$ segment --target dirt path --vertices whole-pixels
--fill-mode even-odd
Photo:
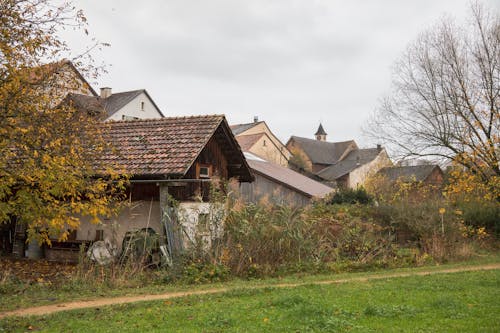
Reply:
[[[10,316],[21,316],[44,315],[62,311],[97,307],[145,301],[162,300],[182,297],[194,295],[200,295],[221,293],[236,289],[234,288],[214,288],[212,289],[177,292],[172,292],[161,294],[156,294],[133,296],[106,298],[84,301],[79,301],[34,307],[21,309],[0,313],[0,319]],[[247,288],[249,289],[278,288],[289,288],[307,285],[320,285],[335,284],[351,282],[361,282],[399,277],[420,276],[437,274],[500,269],[500,263],[486,265],[468,266],[437,270],[433,270],[414,272],[403,272],[384,274],[377,274],[358,277],[311,282],[305,282],[262,285]]]

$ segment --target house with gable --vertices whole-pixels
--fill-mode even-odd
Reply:
[[[113,244],[120,250],[128,232],[139,230],[147,230],[161,236],[165,240],[165,246],[170,254],[180,253],[195,242],[196,235],[201,233],[206,238],[210,236],[212,218],[225,214],[223,207],[211,201],[211,186],[217,186],[222,192],[224,189],[217,184],[231,180],[238,182],[252,182],[254,178],[246,160],[223,115],[207,115],[209,116],[169,117],[128,121],[126,120],[110,121],[102,124],[103,139],[111,144],[112,148],[104,151],[96,157],[96,165],[114,166],[129,177],[129,185],[127,191],[128,204],[121,208],[118,215],[112,218],[102,218],[98,224],[92,223],[89,217],[80,217],[81,224],[64,243],[53,240],[52,247],[46,249],[45,254],[49,260],[64,261],[77,261],[80,245],[100,240]],[[99,174],[106,175],[107,170],[95,170]],[[18,255],[24,256],[24,251],[18,251]]]
[[[330,182],[335,182],[339,187],[350,188],[356,188],[363,185],[368,178],[382,168],[392,165],[386,150],[379,145],[375,148],[359,149],[352,150],[348,153],[339,161],[317,173],[317,176]]]
[[[334,189],[286,167],[264,160],[250,153],[244,152],[245,156],[255,178],[255,181],[251,183],[241,183],[240,188],[240,192],[245,201],[256,203],[263,199],[273,203],[290,205],[291,206],[305,206],[315,199],[323,198],[334,191]]]
[[[418,182],[430,185],[441,186],[444,181],[444,174],[442,170],[438,165],[430,164],[423,164],[425,165],[403,166],[397,166],[385,167],[379,170],[376,175],[384,178],[388,181],[392,183],[399,181],[407,183]]]
[[[98,95],[81,73],[70,60],[64,59],[60,61],[46,64],[33,68],[27,69],[25,73],[26,75],[26,84],[47,96],[50,100],[53,106],[57,105],[66,97],[68,93],[72,93],[93,96]]]
[[[307,171],[316,174],[322,170],[336,163],[353,150],[358,149],[357,143],[353,140],[338,142],[329,142],[326,140],[327,134],[323,128],[322,124],[320,124],[315,134],[316,139],[312,139],[295,136],[291,136],[286,145],[287,147],[293,155],[291,163],[291,167]]]
[[[70,60],[65,59],[61,61],[44,65],[30,70],[30,75],[32,83],[40,82],[41,86],[51,97],[52,102],[56,105],[64,101],[73,103],[75,107],[103,115],[103,121],[115,120],[150,119],[164,117],[160,109],[145,89],[136,90],[124,92],[113,93],[111,88],[100,88],[100,95],[95,91],[82,74],[74,65]]]
[[[114,120],[125,120],[148,119],[163,118],[164,116],[160,109],[145,89],[136,90],[124,92],[113,93],[111,88],[101,88],[100,95],[90,95],[71,93],[67,96],[67,100],[71,102],[75,107],[89,111],[98,114],[102,114],[105,121]]]
[[[253,154],[268,161],[282,166],[287,167],[291,154],[287,148],[272,132],[265,121],[259,121],[256,116],[253,123],[247,123],[243,124],[231,125],[231,128],[243,151],[251,152]]]
[[[99,238],[111,240],[120,245],[127,231],[142,228],[150,228],[160,235],[165,235],[170,251],[180,251],[193,241],[198,222],[211,213],[210,186],[214,181],[235,179],[239,182],[250,182],[254,179],[244,156],[223,115],[211,116],[171,117],[165,118],[128,121],[110,121],[104,128],[104,139],[113,144],[113,150],[105,153],[99,157],[102,162],[121,166],[130,177],[129,206],[122,210],[116,219],[96,225],[84,220],[76,235],[78,240],[93,240]],[[176,206],[171,205],[172,199],[176,201]]]
[[[393,165],[388,155],[384,148],[377,146],[376,148],[360,149],[354,140],[338,142],[331,142],[327,141],[327,134],[321,123],[315,134],[315,139],[293,136],[287,141],[287,146],[293,156],[290,160],[290,166],[310,177],[322,180],[329,185],[342,187],[355,188],[364,184],[368,177],[384,167]]]
[[[256,116],[253,123],[235,125],[231,127],[252,171],[255,181],[251,183],[242,183],[239,189],[240,194],[246,202],[257,202],[267,196],[270,202],[283,203],[294,206],[303,206],[308,204],[315,198],[321,198],[332,192],[332,188],[293,170],[289,168],[289,161],[291,154],[284,144],[273,134],[268,126],[264,121],[259,121]]]

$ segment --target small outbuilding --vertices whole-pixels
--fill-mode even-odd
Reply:
[[[309,204],[313,198],[322,198],[334,191],[334,189],[288,168],[261,159],[250,153],[245,152],[248,163],[255,178],[255,181],[251,183],[241,183],[239,188],[244,199],[249,202],[257,202],[265,197],[271,202],[285,204],[295,206],[303,206]]]

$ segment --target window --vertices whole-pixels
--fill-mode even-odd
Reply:
[[[124,115],[122,115],[122,120],[137,120],[140,118],[138,117]]]
[[[212,166],[207,164],[198,164],[197,167],[197,178],[202,179],[206,179],[211,177],[212,171]]]
[[[263,140],[263,146],[266,146],[266,140]]]
[[[145,103],[143,102],[141,102],[141,111],[145,111]]]
[[[203,166],[200,167],[200,172],[199,177],[202,178],[210,178],[210,171],[209,167]]]

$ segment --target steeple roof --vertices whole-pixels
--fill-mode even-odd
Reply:
[[[320,123],[319,127],[316,133],[314,134],[317,135],[327,135],[327,134],[323,128],[322,124]]]

